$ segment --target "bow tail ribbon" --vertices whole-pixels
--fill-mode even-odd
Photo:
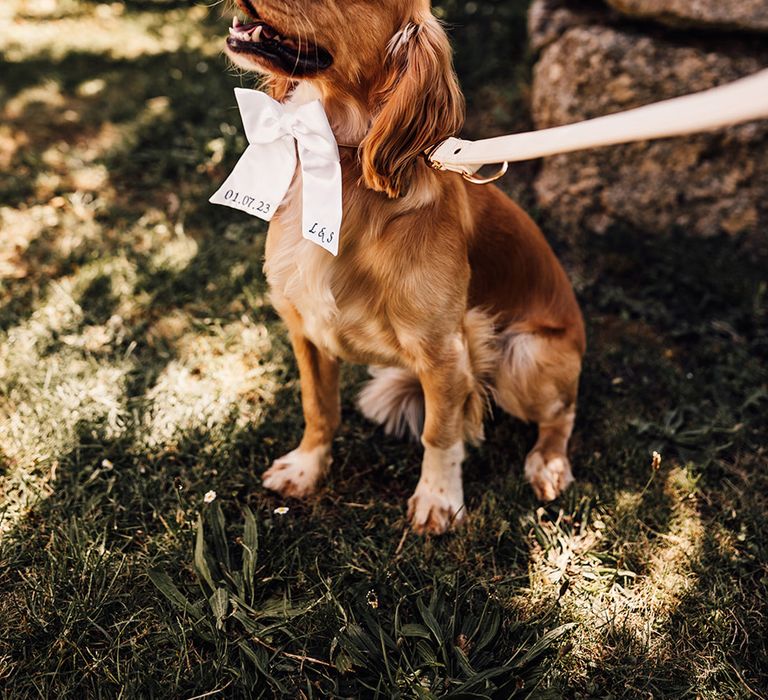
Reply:
[[[339,236],[342,220],[342,177],[341,166],[338,161],[328,160],[302,148],[300,143],[299,155],[303,181],[303,216],[302,233],[304,238],[324,248],[336,256],[339,249]]]
[[[291,139],[287,138],[268,144],[249,145],[233,170],[220,188],[210,199],[210,203],[228,206],[269,222],[284,199],[294,174],[296,162],[295,148]]]
[[[342,176],[338,147],[322,106],[318,101],[290,110],[259,91],[237,89],[236,93],[247,137],[250,144],[226,181],[211,198],[209,202],[234,208],[267,221],[271,220],[290,188],[297,167],[297,148],[302,177],[302,236],[337,256],[342,218]]]

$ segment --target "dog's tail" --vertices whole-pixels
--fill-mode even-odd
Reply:
[[[398,437],[403,437],[408,434],[417,439],[422,433],[425,412],[423,391],[417,375],[405,369],[371,367],[370,371],[372,378],[362,389],[358,398],[358,405],[362,413],[370,420],[383,426],[386,433]]]
[[[399,368],[370,368],[372,379],[364,386],[358,398],[358,405],[362,413],[370,420],[383,426],[385,433],[399,437],[409,434],[418,441],[424,427],[425,405],[423,391],[418,377],[411,371]],[[472,370],[472,387],[465,404],[465,423],[464,427],[465,439],[476,444],[483,440],[483,417],[490,403],[490,387],[498,366],[499,352],[495,336],[493,319],[474,308],[465,315],[464,328]]]

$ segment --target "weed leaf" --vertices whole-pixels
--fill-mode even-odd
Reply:
[[[202,611],[199,606],[189,601],[174,584],[168,574],[158,569],[153,569],[148,572],[149,578],[155,586],[166,599],[181,610],[190,612],[198,618],[202,617]]]
[[[245,596],[251,605],[255,594],[254,589],[254,578],[258,553],[258,528],[254,515],[250,509],[246,505],[243,509],[244,517],[243,552],[242,574],[244,582]]]
[[[214,578],[209,563],[204,536],[203,519],[198,515],[196,538],[196,542],[194,556],[194,562],[195,568],[198,574],[207,585],[209,590],[215,590]]]
[[[224,630],[224,618],[226,617],[229,605],[229,595],[226,589],[219,587],[208,600],[215,619],[217,630]]]

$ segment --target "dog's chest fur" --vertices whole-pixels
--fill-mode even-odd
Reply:
[[[301,215],[300,189],[293,185],[300,195],[296,197],[292,191],[280,216],[270,227],[267,244],[265,269],[275,307],[286,318],[286,304],[299,314],[302,334],[327,354],[357,363],[398,364],[400,346],[395,332],[385,320],[386,314],[377,313],[370,305],[372,301],[369,295],[357,296],[353,293],[334,294],[337,289],[353,290],[360,287],[351,277],[355,273],[345,268],[345,260],[337,258],[318,246],[302,238],[299,224]]]
[[[404,347],[410,344],[414,330],[392,324],[399,315],[388,308],[393,291],[379,288],[372,281],[373,277],[359,254],[347,254],[354,238],[365,234],[362,230],[350,230],[349,226],[367,226],[366,219],[357,212],[352,217],[346,206],[359,177],[345,172],[345,218],[349,227],[341,231],[339,258],[301,237],[302,187],[301,173],[299,168],[282,206],[270,228],[267,241],[265,270],[272,294],[273,303],[284,318],[293,310],[299,314],[300,332],[325,353],[356,363],[390,365],[401,365]],[[302,83],[291,96],[290,103],[300,104],[320,97],[311,87]],[[419,196],[404,199],[401,205],[404,209],[419,205]]]

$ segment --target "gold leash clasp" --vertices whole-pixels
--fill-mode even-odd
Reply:
[[[460,173],[465,180],[473,184],[480,185],[487,185],[495,182],[500,179],[508,172],[509,166],[509,162],[505,162],[501,164],[498,171],[489,177],[477,177],[477,171],[471,172],[464,166],[447,166],[434,159],[434,156],[437,151],[446,142],[442,142],[425,150],[423,155],[430,167],[439,172],[451,171],[452,172]]]
[[[509,171],[509,163],[505,161],[500,167],[498,171],[489,177],[483,178],[477,177],[476,174],[463,173],[462,176],[465,180],[473,184],[480,185],[486,185],[491,184],[502,178]]]

